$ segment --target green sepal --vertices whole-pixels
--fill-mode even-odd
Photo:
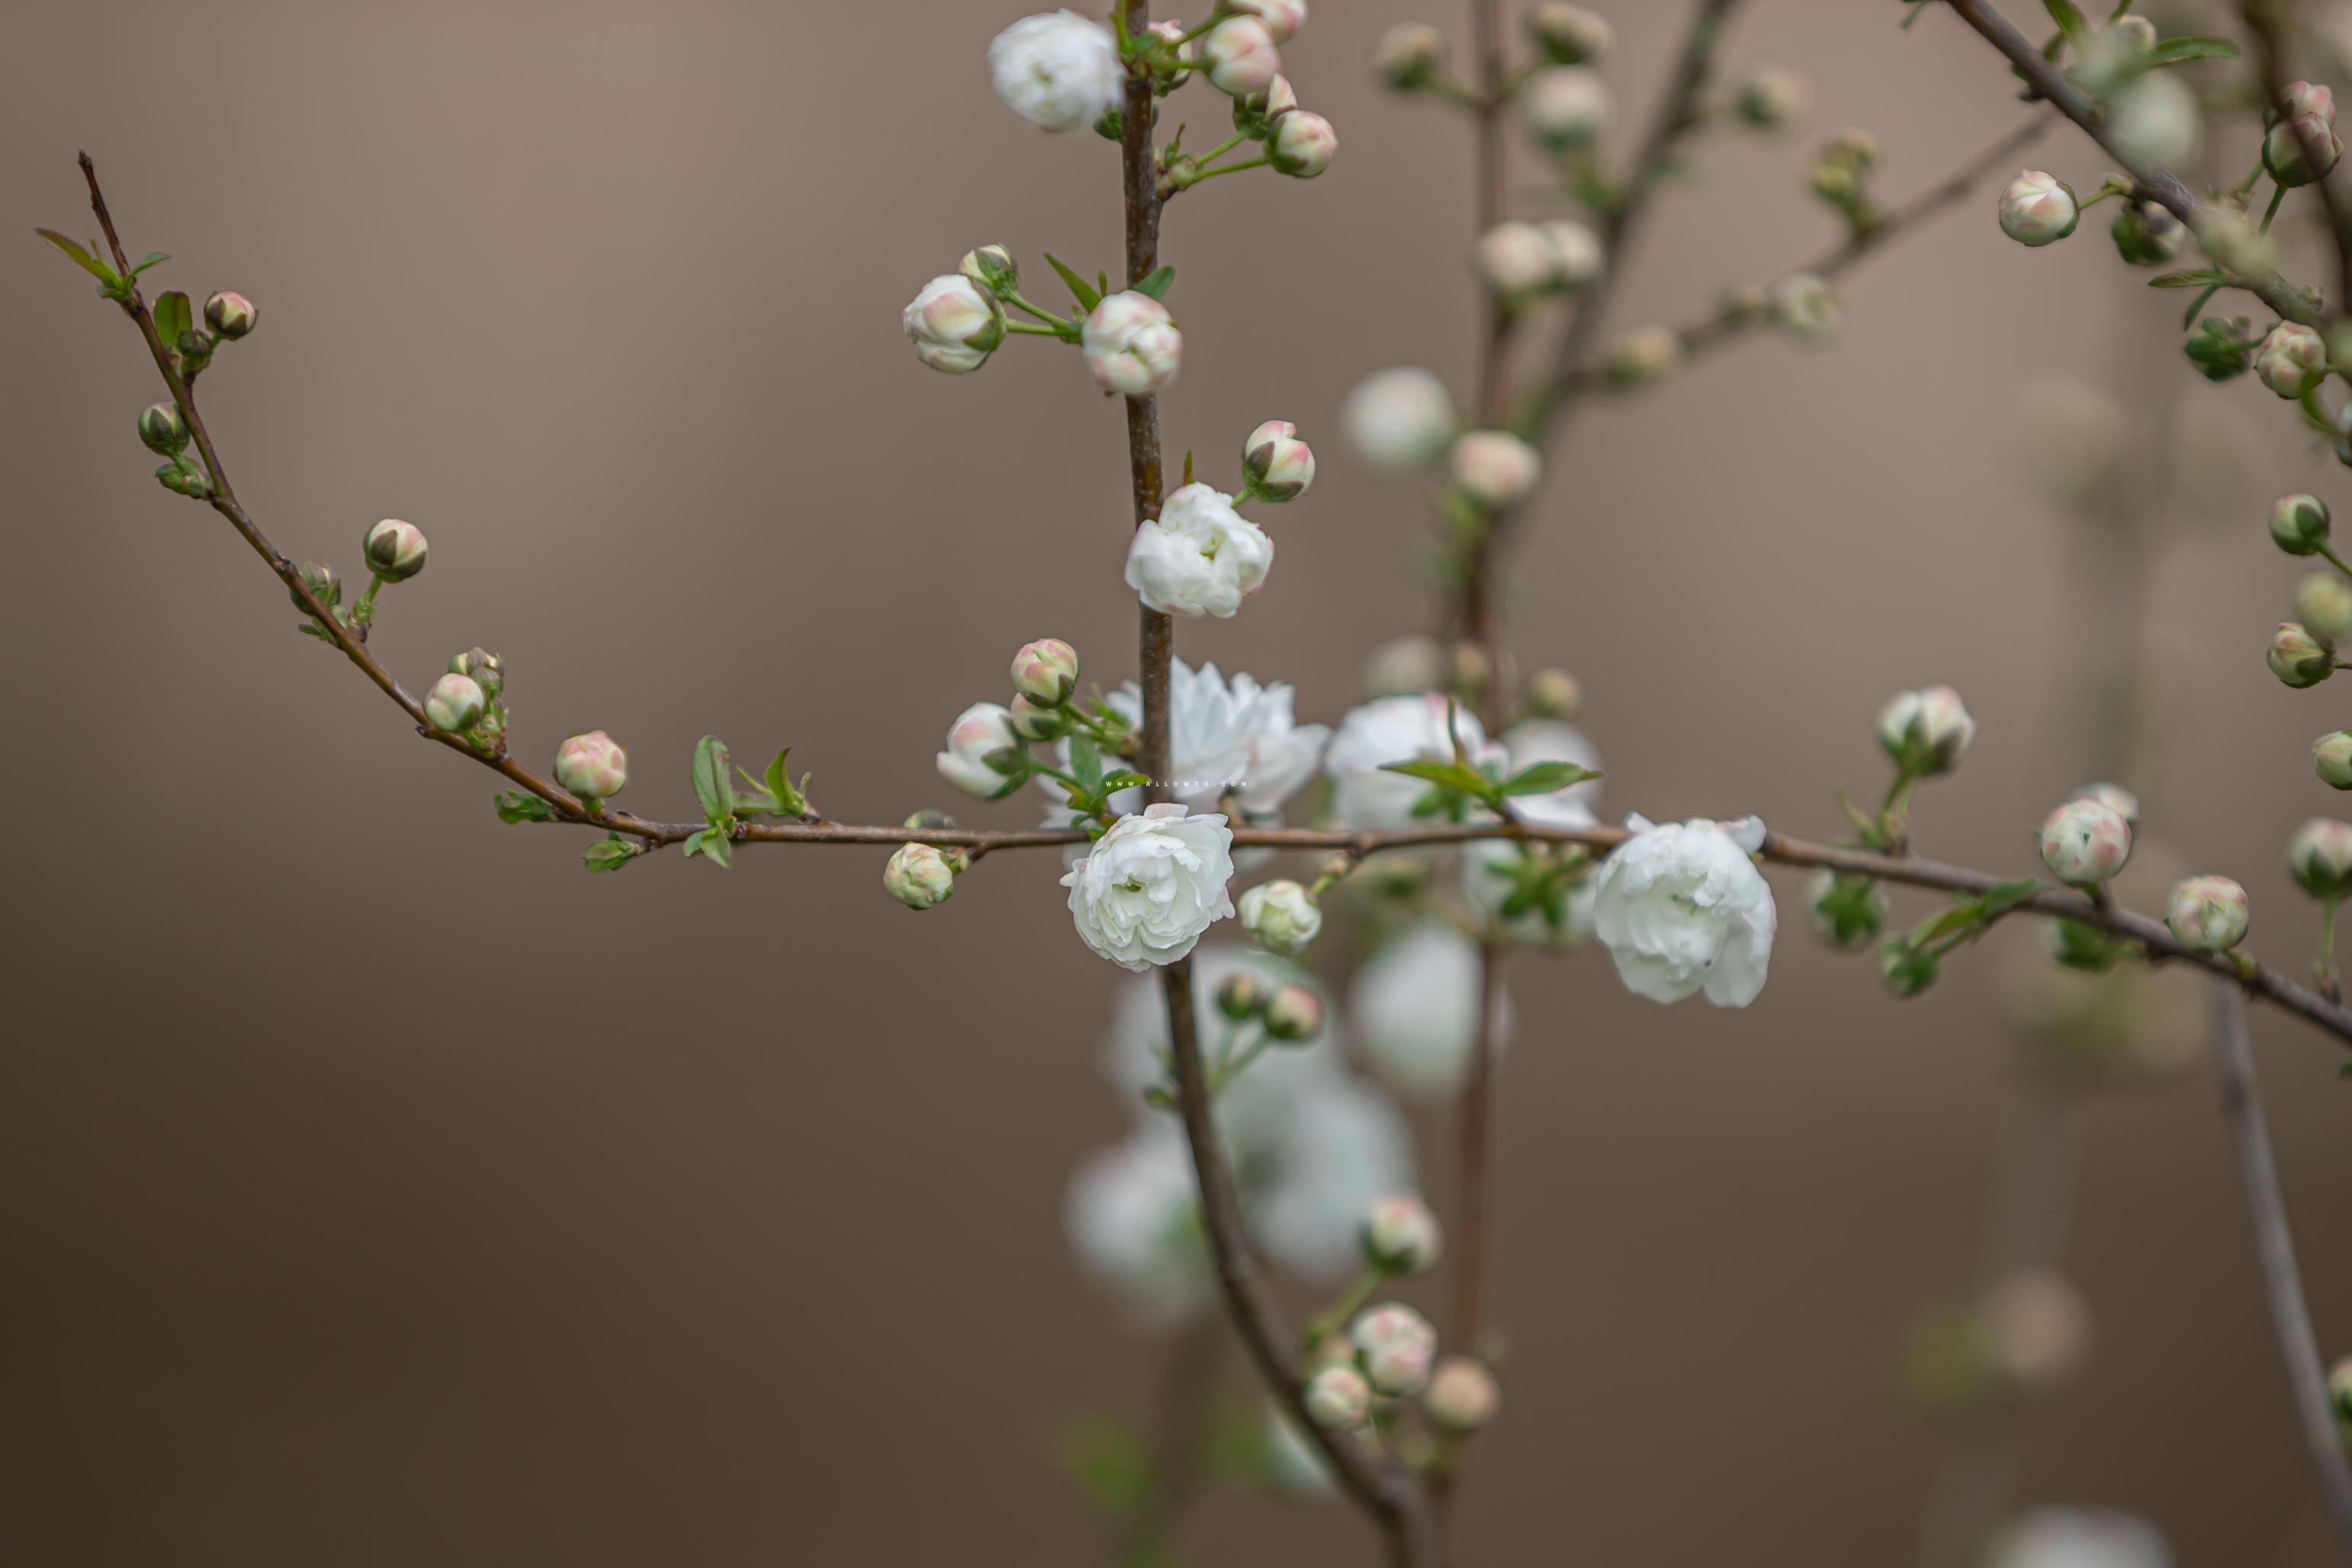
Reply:
[[[2045,8],[2069,42],[2080,48],[2087,39],[2089,29],[2087,20],[2072,0],[2044,0]]]
[[[1045,253],[1045,258],[1070,290],[1081,311],[1090,313],[1100,301],[1102,296],[1101,291],[1090,285],[1072,269],[1050,253]]]
[[[1548,795],[1603,775],[1599,772],[1564,762],[1546,762],[1531,764],[1507,778],[1499,786],[1499,794],[1505,796]]]
[[[510,825],[530,822],[547,822],[554,819],[553,808],[538,795],[520,791],[505,791],[494,795],[494,804],[500,822]],[[312,635],[324,635],[314,630]]]
[[[598,874],[617,870],[642,853],[640,845],[614,835],[591,843],[583,852],[583,860],[589,872]]]

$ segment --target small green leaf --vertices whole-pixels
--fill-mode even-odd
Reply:
[[[766,784],[780,810],[789,815],[801,815],[808,810],[807,801],[802,792],[794,788],[786,769],[789,747],[776,753],[766,772]]]
[[[713,826],[704,830],[698,837],[702,839],[702,855],[723,868],[729,868],[731,864],[731,841],[726,829]]]
[[[1100,301],[1102,294],[1057,258],[1046,252],[1045,258],[1068,288],[1082,311],[1090,312]]]
[[[112,267],[79,243],[54,230],[37,227],[36,233],[49,243],[79,266],[110,288],[119,287],[121,281]]]
[[[1985,892],[1978,901],[1979,908],[1984,917],[1989,920],[2005,913],[2025,903],[2044,889],[2044,884],[2033,879],[2022,879],[2001,883]]]
[[[2149,279],[2147,286],[2156,289],[2178,289],[2211,287],[2228,283],[2227,275],[2217,269],[2208,268],[2180,270],[2161,274]]]
[[[1603,776],[1599,772],[1564,762],[1537,763],[1514,773],[1500,785],[1500,793],[1507,796],[1552,794],[1578,784]]]
[[[2080,47],[2088,37],[2088,24],[2079,8],[2070,0],[2044,0],[2045,9],[2070,42]]]
[[[617,870],[635,858],[642,851],[637,844],[614,836],[591,843],[583,852],[583,859],[588,869],[593,875]]]
[[[707,818],[712,825],[732,824],[734,799],[730,771],[730,760],[727,746],[714,736],[705,736],[697,745],[692,770],[693,787]]]
[[[132,267],[131,276],[135,278],[145,271],[170,258],[167,253],[157,251],[150,253]]]
[[[1069,747],[1071,773],[1076,779],[1081,789],[1091,798],[1099,800],[1104,793],[1104,769],[1099,748],[1091,736],[1081,734],[1071,737]]]
[[[2238,58],[2241,51],[2235,44],[2222,38],[2200,36],[2185,36],[2165,40],[2135,63],[2142,69],[2151,69],[2200,60]]]
[[[156,300],[152,309],[155,327],[159,335],[167,346],[176,345],[181,335],[192,328],[193,317],[188,296],[184,292],[174,290],[161,295]]]
[[[1171,265],[1162,265],[1156,268],[1134,286],[1134,291],[1145,294],[1155,300],[1163,300],[1173,280],[1174,271]]]
[[[519,791],[505,791],[494,795],[494,802],[499,820],[509,825],[529,822],[546,822],[553,819],[553,810],[547,802],[534,795]]]
[[[1492,782],[1472,769],[1457,763],[1428,759],[1415,759],[1402,763],[1384,764],[1381,770],[1423,780],[1447,789],[1483,799],[1495,796],[1496,787]]]

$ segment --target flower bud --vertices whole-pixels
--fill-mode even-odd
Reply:
[[[1235,16],[1213,26],[1195,45],[1195,58],[1212,85],[1230,97],[1242,98],[1268,89],[1281,64],[1274,37],[1265,23],[1254,16]]]
[[[1887,908],[1885,895],[1874,881],[1867,879],[1842,877],[1826,869],[1816,872],[1806,885],[1806,899],[1815,933],[1825,944],[1838,951],[1857,951],[1874,941],[1883,928]]]
[[[2234,879],[2218,876],[2201,876],[2182,880],[2171,890],[2167,913],[2167,925],[2176,938],[2193,952],[2216,954],[2234,947],[2246,936],[2250,923],[2250,906],[2245,889]]]
[[[1027,643],[1014,655],[1010,670],[1016,691],[1041,707],[1057,708],[1066,703],[1076,689],[1079,668],[1077,655],[1069,644],[1058,638],[1044,638]]]
[[[2252,347],[2249,335],[2250,322],[2244,318],[2229,319],[2210,317],[2203,319],[2184,343],[2184,353],[2199,374],[2213,383],[2225,382],[2243,374],[2251,364]]]
[[[1587,64],[1605,55],[1614,39],[1612,28],[1603,18],[1578,5],[1549,0],[1534,7],[1528,16],[1528,28],[1537,47],[1551,63],[1569,66]]]
[[[331,609],[338,605],[341,599],[341,586],[339,575],[332,567],[320,563],[306,561],[298,568],[298,574],[304,584],[321,605]],[[308,612],[308,606],[289,590],[289,599],[297,608]]]
[[[1308,1381],[1304,1391],[1304,1404],[1310,1417],[1319,1426],[1334,1430],[1351,1431],[1365,1426],[1370,1417],[1371,1391],[1363,1375],[1350,1365],[1328,1365],[1316,1372]]]
[[[1458,427],[1458,416],[1444,384],[1429,371],[1416,367],[1397,367],[1367,374],[1348,395],[1339,415],[1342,431],[1351,447],[1370,465],[1389,474],[1403,474],[1424,468],[1446,449]]]
[[[452,672],[470,677],[479,686],[487,700],[494,702],[502,695],[504,681],[503,662],[499,656],[477,647],[453,658],[449,668]]]
[[[2068,237],[2079,222],[2077,204],[2071,188],[2044,172],[2028,170],[2021,174],[2004,191],[1998,207],[2000,226],[2010,237],[2029,247],[2040,247]]]
[[[1443,34],[1433,26],[1419,23],[1404,23],[1391,26],[1378,39],[1371,60],[1376,77],[1391,89],[1401,91],[1418,90],[1434,79],[1444,60],[1445,45]]]
[[[1889,940],[1882,948],[1878,958],[1881,977],[1891,994],[1906,1000],[1921,994],[1932,985],[1940,973],[1940,959],[1933,948],[1915,945],[1906,938],[1899,935]]]
[[[555,765],[556,781],[565,789],[585,800],[597,801],[621,794],[627,781],[627,756],[625,751],[601,730],[571,736],[559,746]]]
[[[2332,170],[2342,155],[2342,143],[2334,127],[2318,115],[2295,115],[2279,120],[2266,132],[2262,151],[2263,163],[2280,185],[2292,187],[2307,184]]]
[[[1726,289],[1718,304],[1719,315],[1726,325],[1738,327],[1748,325],[1761,320],[1770,308],[1770,297],[1765,289],[1753,285],[1736,285]]]
[[[1351,1325],[1350,1337],[1367,1381],[1376,1392],[1394,1397],[1405,1397],[1420,1392],[1428,1380],[1435,1350],[1435,1332],[1424,1317],[1408,1306],[1390,1301],[1360,1313]]]
[[[1613,98],[1601,73],[1584,66],[1550,66],[1533,71],[1520,89],[1520,110],[1529,133],[1539,144],[1559,153],[1588,144],[1605,132],[1613,118]]]
[[[2156,202],[2138,202],[2126,197],[2111,228],[2111,236],[2122,258],[2130,265],[2147,267],[2163,265],[2177,259],[2186,248],[2189,237],[2186,226],[2168,209]]]
[[[1506,431],[1473,430],[1455,439],[1449,457],[1449,471],[1454,485],[1460,492],[1489,511],[1501,512],[1519,504],[1533,492],[1541,476],[1541,459],[1534,447],[1517,435]]]
[[[363,556],[372,574],[391,583],[404,582],[420,573],[425,565],[428,547],[423,532],[408,522],[394,519],[385,519],[373,525],[363,538]]]
[[[2110,807],[2093,799],[2074,799],[2063,804],[2051,814],[2041,829],[2040,852],[2045,865],[2060,880],[2079,888],[2093,888],[2112,879],[2128,859],[2132,844],[2132,828],[2123,816]]]
[[[962,374],[978,369],[1002,342],[1007,331],[1003,309],[995,295],[968,277],[959,273],[934,277],[902,310],[902,328],[923,364],[945,374]]]
[[[2329,357],[2324,341],[2315,329],[2296,323],[2281,321],[2265,336],[2254,357],[2254,370],[2263,384],[2282,398],[2295,399],[2325,381]]]
[[[2198,94],[2174,70],[2159,69],[2141,73],[2117,93],[2108,108],[2106,142],[2119,156],[2138,163],[2175,168],[2195,157],[2203,135],[2203,115]]]
[[[1339,143],[1335,130],[1325,116],[1295,109],[1279,116],[1274,122],[1274,132],[1265,143],[1266,155],[1276,173],[1297,178],[1313,178],[1328,169],[1336,155]]]
[[[1058,705],[1050,707],[1039,705],[1024,693],[1015,695],[1007,709],[1009,723],[1014,733],[1024,741],[1045,742],[1055,740],[1067,732],[1071,726],[1071,717],[1065,707]]]
[[[1559,289],[1565,283],[1563,257],[1550,237],[1534,223],[1512,220],[1495,225],[1479,237],[1473,252],[1474,268],[1489,290],[1509,301]]]
[[[233,341],[243,338],[254,329],[257,320],[257,309],[246,297],[231,291],[218,291],[209,296],[204,308],[204,319],[212,331],[221,338]]]
[[[1367,1261],[1381,1272],[1403,1276],[1422,1275],[1436,1266],[1442,1253],[1442,1231],[1436,1216],[1418,1194],[1403,1193],[1381,1197],[1370,1206],[1360,1226],[1360,1243]]]
[[[1104,297],[1086,318],[1080,342],[1087,369],[1097,385],[1108,391],[1131,396],[1159,392],[1173,381],[1181,365],[1183,341],[1164,304],[1146,293],[1128,289]]]
[[[2275,502],[2270,517],[2270,531],[2274,542],[2283,552],[2294,555],[2308,555],[2317,552],[2329,538],[2330,516],[2327,507],[2315,496],[2305,493],[2284,495]]]
[[[901,826],[911,832],[925,833],[952,829],[957,826],[956,819],[945,812],[927,808],[910,814]]]
[[[958,267],[959,274],[1001,301],[1018,290],[1018,268],[1016,259],[1007,247],[1002,245],[985,245],[967,253]]]
[[[1803,77],[1774,65],[1761,68],[1738,87],[1734,101],[1735,112],[1747,125],[1763,130],[1778,130],[1802,115],[1810,101],[1810,86]]]
[[[930,845],[910,842],[895,851],[886,865],[883,882],[890,895],[912,910],[926,910],[946,901],[953,894],[955,870],[947,855]]]
[[[1560,219],[1544,221],[1535,226],[1550,241],[1558,258],[1558,276],[1560,286],[1571,289],[1579,289],[1598,278],[1606,261],[1598,237],[1588,226],[1573,220]]]
[[[1306,889],[1295,880],[1278,879],[1250,887],[1237,902],[1243,930],[1254,945],[1287,957],[1300,952],[1315,940],[1322,926],[1321,910]]]
[[[2339,731],[2324,734],[2315,740],[2311,750],[2311,761],[2316,776],[2330,786],[2340,790],[2352,789],[2352,731]]]
[[[1309,446],[1298,439],[1296,426],[1286,420],[1268,420],[1256,426],[1244,441],[1242,466],[1247,479],[1246,495],[1278,503],[1295,499],[1308,488],[1316,474],[1316,461]]]
[[[971,705],[953,721],[946,738],[946,749],[935,755],[935,768],[948,783],[967,794],[990,799],[1006,792],[1010,776],[996,765],[997,762],[1018,757],[1021,739],[1013,727],[1009,710],[998,704],[982,702]]]
[[[1225,12],[1255,17],[1265,26],[1276,45],[1287,42],[1306,23],[1307,13],[1307,0],[1222,0],[1222,7]]]
[[[1323,1029],[1324,1005],[1319,994],[1306,985],[1293,983],[1278,987],[1265,1005],[1264,1023],[1270,1039],[1286,1043],[1304,1043],[1315,1039]]]
[[[1265,90],[1234,100],[1233,119],[1235,132],[1250,140],[1263,141],[1272,132],[1276,121],[1299,107],[1295,90],[1286,77],[1277,74]]]
[[[1538,670],[1529,678],[1526,689],[1526,704],[1530,713],[1538,717],[1571,721],[1580,710],[1583,693],[1580,682],[1568,671],[1554,667]]]
[[[2136,830],[2140,809],[2139,802],[2136,795],[2122,786],[2110,783],[2094,783],[2080,787],[2068,798],[2093,800],[2113,810]]]
[[[1815,273],[1798,273],[1783,279],[1773,286],[1769,297],[1769,309],[1773,320],[1791,340],[1803,345],[1823,342],[1834,335],[1842,320],[1842,306],[1829,284]]]
[[[1216,1000],[1219,1009],[1230,1021],[1240,1022],[1255,1016],[1264,1011],[1273,994],[1271,988],[1255,975],[1246,971],[1238,971],[1227,976],[1217,988]]]
[[[203,470],[191,465],[185,466],[185,458],[177,458],[157,468],[155,476],[164,488],[175,493],[193,499],[203,500],[212,494],[209,479]]]
[[[1675,371],[1681,363],[1683,352],[1680,337],[1670,326],[1652,325],[1637,329],[1621,337],[1608,352],[1606,363],[1610,381],[1620,387],[1633,387],[1652,384]]]
[[[2329,1397],[2346,1442],[2352,1443],[2352,1356],[2347,1356],[2336,1363],[2329,1372],[2327,1384]]]
[[[1882,708],[1877,723],[1879,742],[1895,764],[1923,778],[1949,772],[1967,752],[1976,728],[1958,692],[1948,686],[1939,685],[1898,693]]]
[[[2296,616],[2315,637],[2331,645],[2342,641],[2352,632],[2352,586],[2334,573],[2311,572],[2299,581],[2294,599]]]
[[[453,672],[441,675],[428,690],[424,705],[426,720],[436,730],[457,733],[469,729],[484,715],[487,697],[478,683],[467,675]]]
[[[2281,623],[2271,642],[2267,657],[2269,667],[2277,679],[2291,689],[2306,689],[2328,679],[2334,673],[2336,663],[2334,651],[2313,637],[2298,623]]]
[[[152,450],[161,455],[172,456],[184,450],[190,438],[189,432],[176,406],[169,403],[160,403],[144,409],[138,421],[139,438]]]
[[[2288,847],[2288,868],[2300,888],[2317,899],[2336,900],[2352,891],[2352,825],[2330,819],[2312,819],[2295,832]]]
[[[1442,1431],[1460,1436],[1490,1424],[1499,1408],[1499,1390],[1491,1371],[1482,1363],[1469,1356],[1455,1354],[1439,1360],[1423,1395],[1423,1406],[1433,1425]]]

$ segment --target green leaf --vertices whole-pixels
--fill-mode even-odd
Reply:
[[[1134,291],[1145,294],[1155,300],[1163,300],[1173,280],[1174,271],[1171,265],[1162,265],[1156,268],[1134,287]]]
[[[156,251],[150,253],[132,267],[131,276],[134,278],[159,264],[170,258],[167,253]]]
[[[110,265],[95,256],[82,246],[53,229],[37,228],[36,233],[91,275],[110,288],[119,287],[121,280]]]
[[[1474,770],[1460,763],[1431,759],[1416,759],[1411,761],[1383,765],[1381,771],[1388,771],[1423,780],[1447,789],[1485,800],[1495,797],[1496,787],[1492,782]]]
[[[188,297],[184,292],[174,290],[161,295],[154,303],[153,315],[156,330],[166,346],[176,345],[181,335],[193,326],[193,316]]]
[[[2044,0],[2045,8],[2069,41],[2079,48],[2088,37],[2088,24],[2079,8],[2070,0]]]
[[[2022,879],[2001,883],[1990,889],[1978,900],[1978,906],[1983,916],[1989,920],[2005,913],[2025,903],[2044,889],[2044,884],[2033,879]]]
[[[1104,794],[1104,768],[1098,746],[1091,736],[1080,734],[1072,737],[1069,747],[1071,773],[1078,782],[1081,788],[1091,799],[1098,801]]]
[[[700,837],[703,840],[702,854],[723,869],[731,867],[731,841],[727,831],[721,827],[714,826],[704,830]]]
[[[800,815],[808,811],[807,802],[803,793],[793,787],[786,769],[789,747],[776,753],[766,772],[766,784],[780,810],[789,815]]]
[[[708,821],[715,826],[722,824],[732,825],[734,798],[730,771],[730,760],[727,746],[714,736],[706,736],[697,745],[692,770],[693,787]]]
[[[2149,279],[2147,286],[2151,288],[2178,289],[2211,287],[2227,284],[2227,275],[2217,269],[2209,268],[2180,270],[2159,275]]]
[[[1103,1418],[1088,1416],[1075,1422],[1058,1444],[1061,1467],[1072,1477],[1096,1510],[1107,1518],[1123,1520],[1138,1516],[1153,1500],[1158,1489],[1154,1465],[1149,1447],[1136,1436]]]
[[[1563,762],[1537,763],[1514,773],[1500,785],[1500,794],[1507,796],[1551,794],[1586,781],[1601,778],[1601,773]]]
[[[2142,69],[2151,69],[2200,60],[2237,58],[2241,51],[2235,44],[2222,38],[2200,36],[2184,36],[2162,41],[2136,63]]]
[[[1090,312],[1101,301],[1101,293],[1050,253],[1046,253],[1045,258],[1068,288],[1082,311]]]
[[[1125,789],[1147,784],[1149,781],[1146,775],[1131,771],[1122,770],[1109,774],[1102,781],[1101,791],[1106,797]]]
[[[546,822],[553,819],[553,810],[548,803],[535,795],[519,791],[505,791],[494,795],[494,802],[499,820],[509,825],[529,822]]]
[[[613,836],[591,844],[583,852],[583,859],[588,869],[593,875],[618,870],[641,852],[638,844]]]

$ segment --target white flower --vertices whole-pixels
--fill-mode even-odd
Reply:
[[[1210,810],[1230,795],[1246,815],[1269,817],[1314,776],[1330,731],[1328,726],[1297,724],[1294,712],[1295,691],[1287,682],[1260,683],[1244,671],[1227,681],[1213,662],[1195,668],[1178,659],[1171,661],[1170,690],[1171,788],[1177,799],[1195,810]],[[1130,680],[1107,695],[1104,702],[1132,725],[1141,726],[1142,706],[1139,688]],[[1140,791],[1115,795],[1112,807],[1123,814],[1139,808]],[[1057,805],[1066,799],[1064,786],[1042,777],[1038,784]]]
[[[1181,487],[1164,501],[1159,516],[1135,531],[1124,578],[1150,608],[1171,614],[1229,617],[1262,585],[1274,559],[1273,541],[1234,509],[1232,498],[1202,482]]]
[[[1540,142],[1552,148],[1565,148],[1592,140],[1606,132],[1613,116],[1613,97],[1600,72],[1582,66],[1557,66],[1539,68],[1528,78],[1520,93],[1521,110],[1531,134]]]
[[[1476,942],[1453,926],[1426,921],[1383,945],[1358,973],[1349,994],[1350,1013],[1367,1060],[1384,1080],[1408,1098],[1433,1101],[1449,1097],[1460,1089],[1477,1045],[1482,970]],[[1510,1016],[1507,1000],[1498,1022],[1497,1039],[1508,1033]]]
[[[1082,356],[1090,375],[1103,390],[1131,395],[1155,393],[1173,382],[1181,364],[1183,340],[1164,305],[1147,294],[1129,289],[1104,297],[1088,315],[1081,330]]]
[[[1388,473],[1407,473],[1424,468],[1444,450],[1460,425],[1454,404],[1443,383],[1429,371],[1415,367],[1396,367],[1367,374],[1350,392],[1340,409],[1341,430],[1351,447],[1370,466]]]
[[[1597,279],[1603,268],[1604,258],[1598,237],[1585,224],[1565,219],[1546,221],[1537,226],[1551,243],[1559,258],[1561,282],[1570,289],[1578,288]]]
[[[1595,932],[1610,952],[1622,983],[1636,994],[1666,1004],[1703,992],[1717,1006],[1746,1006],[1760,993],[1766,979],[1777,916],[1769,887],[1748,858],[1763,840],[1763,824],[1753,816],[1730,824],[1700,819],[1658,826],[1635,815],[1626,825],[1636,835],[1612,853],[1601,868],[1594,914]]]
[[[937,754],[934,763],[940,776],[958,790],[983,798],[992,797],[1004,789],[1007,777],[986,764],[988,755],[1022,743],[1013,728],[1010,710],[1000,704],[982,702],[972,705],[959,715],[948,732],[945,750]]]
[[[1141,815],[1123,816],[1060,881],[1071,889],[1068,904],[1080,937],[1098,954],[1132,971],[1173,962],[1189,954],[1209,925],[1235,912],[1225,888],[1233,874],[1230,854],[1232,834],[1223,815],[1191,816],[1181,804],[1149,805]]]
[[[1420,759],[1453,760],[1454,734],[1474,764],[1502,758],[1502,748],[1487,740],[1475,715],[1433,691],[1420,695],[1380,698],[1352,710],[1341,721],[1325,756],[1325,767],[1334,782],[1334,813],[1350,827],[1388,830],[1412,825],[1413,807],[1432,786],[1408,775],[1381,771],[1387,764]]]
[[[1252,1235],[1269,1256],[1293,1273],[1312,1281],[1338,1280],[1360,1262],[1357,1226],[1365,1208],[1381,1194],[1412,1182],[1412,1136],[1402,1114],[1388,1098],[1361,1079],[1341,1075],[1334,1068],[1326,1082],[1298,1100],[1282,1138],[1265,1156],[1271,1169],[1244,1190],[1244,1212]],[[1263,1058],[1237,1081],[1241,1083],[1266,1065]]]
[[[1063,1203],[1064,1227],[1073,1252],[1085,1271],[1121,1298],[1140,1322],[1152,1327],[1168,1326],[1208,1304],[1212,1282],[1189,1152],[1173,1120],[1163,1118],[1141,1123],[1125,1140],[1086,1156],[1073,1173]]]
[[[2029,247],[2042,247],[2073,234],[2078,223],[2078,205],[2071,189],[2044,172],[2028,170],[2021,173],[2003,192],[1998,209],[2000,226],[2009,237]]]
[[[1510,219],[1494,226],[1478,237],[1473,255],[1475,269],[1491,290],[1507,297],[1527,296],[1564,285],[1564,258],[1550,237],[1534,223]]]
[[[1464,434],[1454,444],[1449,458],[1449,469],[1454,487],[1489,511],[1504,511],[1524,501],[1534,489],[1541,476],[1541,458],[1534,447],[1523,438],[1507,431],[1475,430]]]
[[[950,374],[961,374],[978,368],[1001,342],[1006,330],[1002,307],[995,300],[961,274],[947,274],[931,279],[902,310],[902,326],[924,365]]]
[[[1119,105],[1124,77],[1110,32],[1099,24],[1066,9],[1022,18],[998,35],[988,49],[996,93],[1005,105],[1031,123],[1047,132],[1065,132],[1089,129]]]
[[[1254,16],[1234,16],[1213,27],[1195,46],[1195,56],[1212,85],[1229,96],[1241,99],[1268,89],[1281,64],[1275,39],[1265,24]]]
[[[2161,1533],[2142,1518],[2111,1510],[2056,1506],[2038,1508],[2020,1515],[2001,1529],[1985,1560],[1988,1568],[2172,1568],[2174,1558]]]
[[[2118,152],[2140,163],[2176,167],[2192,161],[2201,142],[2202,113],[2195,90],[2167,69],[2142,73],[2117,96],[2109,111],[2107,128]]]
[[[1278,953],[1294,956],[1312,942],[1322,928],[1322,913],[1304,886],[1294,880],[1279,879],[1255,885],[1244,893],[1238,905],[1242,927],[1255,945]]]

